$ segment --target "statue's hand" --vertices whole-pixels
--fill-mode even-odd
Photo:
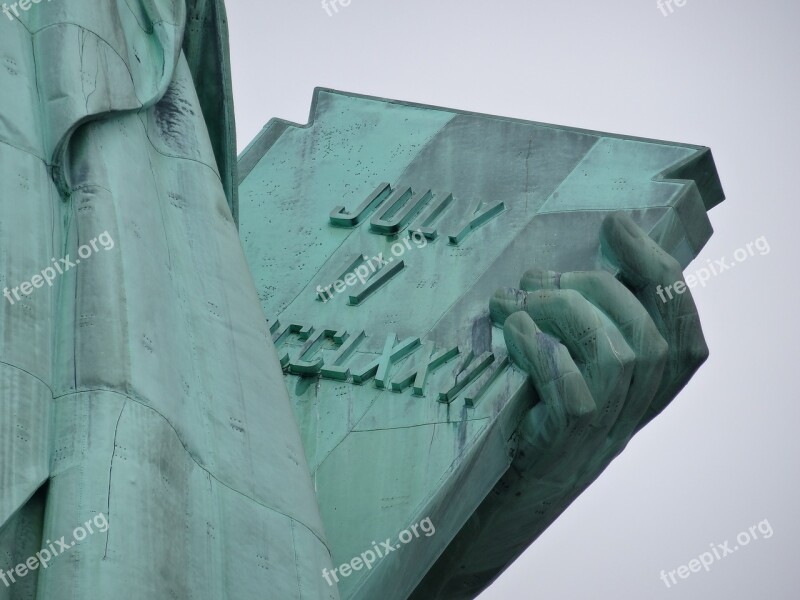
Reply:
[[[709,355],[693,300],[686,288],[681,295],[673,291],[677,282],[683,282],[680,265],[641,230],[625,213],[614,213],[605,220],[600,237],[604,255],[618,271],[617,279],[606,271],[563,273],[528,271],[517,289],[498,290],[490,304],[492,320],[503,326],[509,353],[516,364],[529,373],[538,399],[518,427],[512,464],[461,530],[420,585],[413,598],[474,598],[529,546],[603,470],[626,445],[635,432],[664,409]]]
[[[626,445],[634,433],[662,411],[678,393],[709,355],[695,305],[687,288],[681,295],[672,290],[672,300],[664,291],[683,281],[680,264],[662,249],[624,213],[611,214],[604,222],[601,237],[603,253],[619,271],[618,279],[604,271],[563,273],[529,271],[522,279],[520,289],[500,289],[490,303],[492,319],[503,326],[510,355],[517,365],[529,372],[540,401],[526,415],[520,428],[520,451],[515,461],[517,470],[528,480],[528,493],[564,507],[589,484]]]

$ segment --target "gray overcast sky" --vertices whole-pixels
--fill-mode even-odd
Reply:
[[[314,86],[590,129],[711,146],[729,200],[710,213],[716,234],[688,272],[733,253],[764,236],[771,251],[755,255],[694,291],[712,357],[666,413],[639,435],[598,481],[487,591],[480,600],[515,598],[716,599],[798,599],[800,571],[794,564],[800,532],[798,480],[800,407],[793,376],[797,330],[797,194],[791,181],[798,169],[798,76],[800,4],[790,0],[689,0],[664,16],[654,0],[577,1],[511,0],[495,3],[446,0],[355,0],[330,17],[317,0],[228,0],[239,144],[242,150],[272,116],[306,123]],[[775,535],[755,542],[667,589],[658,576],[662,569],[672,570],[723,542],[766,519]]]

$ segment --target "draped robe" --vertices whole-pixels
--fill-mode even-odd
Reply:
[[[331,561],[303,450],[274,347],[240,245],[236,225],[236,163],[226,19],[222,0],[51,0],[33,5],[16,20],[0,20],[0,287],[15,288],[64,256],[75,262],[79,248],[106,231],[114,241],[21,300],[0,302],[0,569],[8,570],[102,512],[109,525],[8,587],[0,584],[0,600],[43,598],[120,599],[339,598],[319,573]]]

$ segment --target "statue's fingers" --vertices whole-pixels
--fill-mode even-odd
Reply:
[[[578,292],[601,311],[614,323],[636,356],[631,383],[624,404],[616,421],[609,432],[609,444],[617,448],[615,454],[627,443],[659,390],[668,354],[669,347],[647,311],[633,293],[610,274],[604,271],[564,273],[559,282],[562,288],[574,290]]]
[[[526,311],[543,331],[556,337],[567,348],[583,375],[597,405],[597,412],[592,423],[592,440],[586,440],[587,461],[594,449],[593,445],[602,446],[608,433],[618,418],[627,398],[635,365],[636,355],[614,323],[578,291],[570,289],[544,290],[529,293],[526,302]],[[575,458],[580,463],[580,456]]]
[[[520,288],[525,291],[532,292],[544,289],[560,289],[560,280],[562,273],[534,268],[527,271],[523,276],[520,282]]]
[[[653,319],[660,332],[669,345],[669,356],[662,388],[658,392],[639,425],[641,427],[662,411],[684,386],[708,356],[708,348],[705,341],[695,303],[684,281],[679,263],[659,246],[624,213],[614,213],[605,219],[601,233],[601,242],[606,255],[620,270],[620,279],[634,292]]]
[[[496,291],[494,295],[490,300],[490,317],[493,323],[501,327],[503,327],[507,318],[516,312],[525,310],[526,302],[528,293],[515,288],[501,288]]]
[[[538,269],[530,269],[523,276],[520,282],[520,288],[501,288],[497,290],[494,296],[490,301],[490,315],[493,322],[501,327],[507,318],[515,312],[526,309],[529,293],[542,290],[559,289],[559,284],[561,273]]]
[[[529,374],[540,401],[524,416],[520,429],[524,447],[528,456],[522,458],[527,472],[534,476],[541,476],[551,472],[585,437],[596,410],[596,404],[582,375],[566,348],[556,340],[544,333],[525,312],[516,312],[505,320],[504,335],[510,356],[514,363]]]

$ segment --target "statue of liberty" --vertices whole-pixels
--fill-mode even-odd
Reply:
[[[61,599],[327,599],[369,597],[367,590],[381,589],[384,597],[456,598],[477,596],[602,470],[639,428],[666,406],[706,357],[707,351],[690,293],[661,306],[655,289],[681,280],[680,264],[660,247],[679,243],[672,229],[655,225],[662,237],[656,243],[625,214],[608,216],[597,239],[618,276],[528,271],[518,287],[485,296],[484,310],[504,332],[512,367],[532,381],[506,441],[515,446],[494,481],[514,499],[486,490],[452,514],[466,516],[438,529],[432,551],[407,570],[396,552],[370,574],[376,583],[352,588],[327,576],[340,562],[343,525],[320,509],[321,492],[309,466],[306,423],[298,424],[297,387],[290,392],[273,338],[278,324],[267,321],[259,296],[265,283],[256,281],[240,240],[237,163],[225,8],[222,0],[112,0],[97,2],[20,0],[7,8],[14,17],[0,22],[0,287],[7,291],[0,314],[0,600]],[[710,234],[703,223],[713,184],[699,183],[700,215],[682,258],[692,258]],[[680,180],[707,166],[707,154],[688,150]],[[397,533],[375,527],[375,539]]]

